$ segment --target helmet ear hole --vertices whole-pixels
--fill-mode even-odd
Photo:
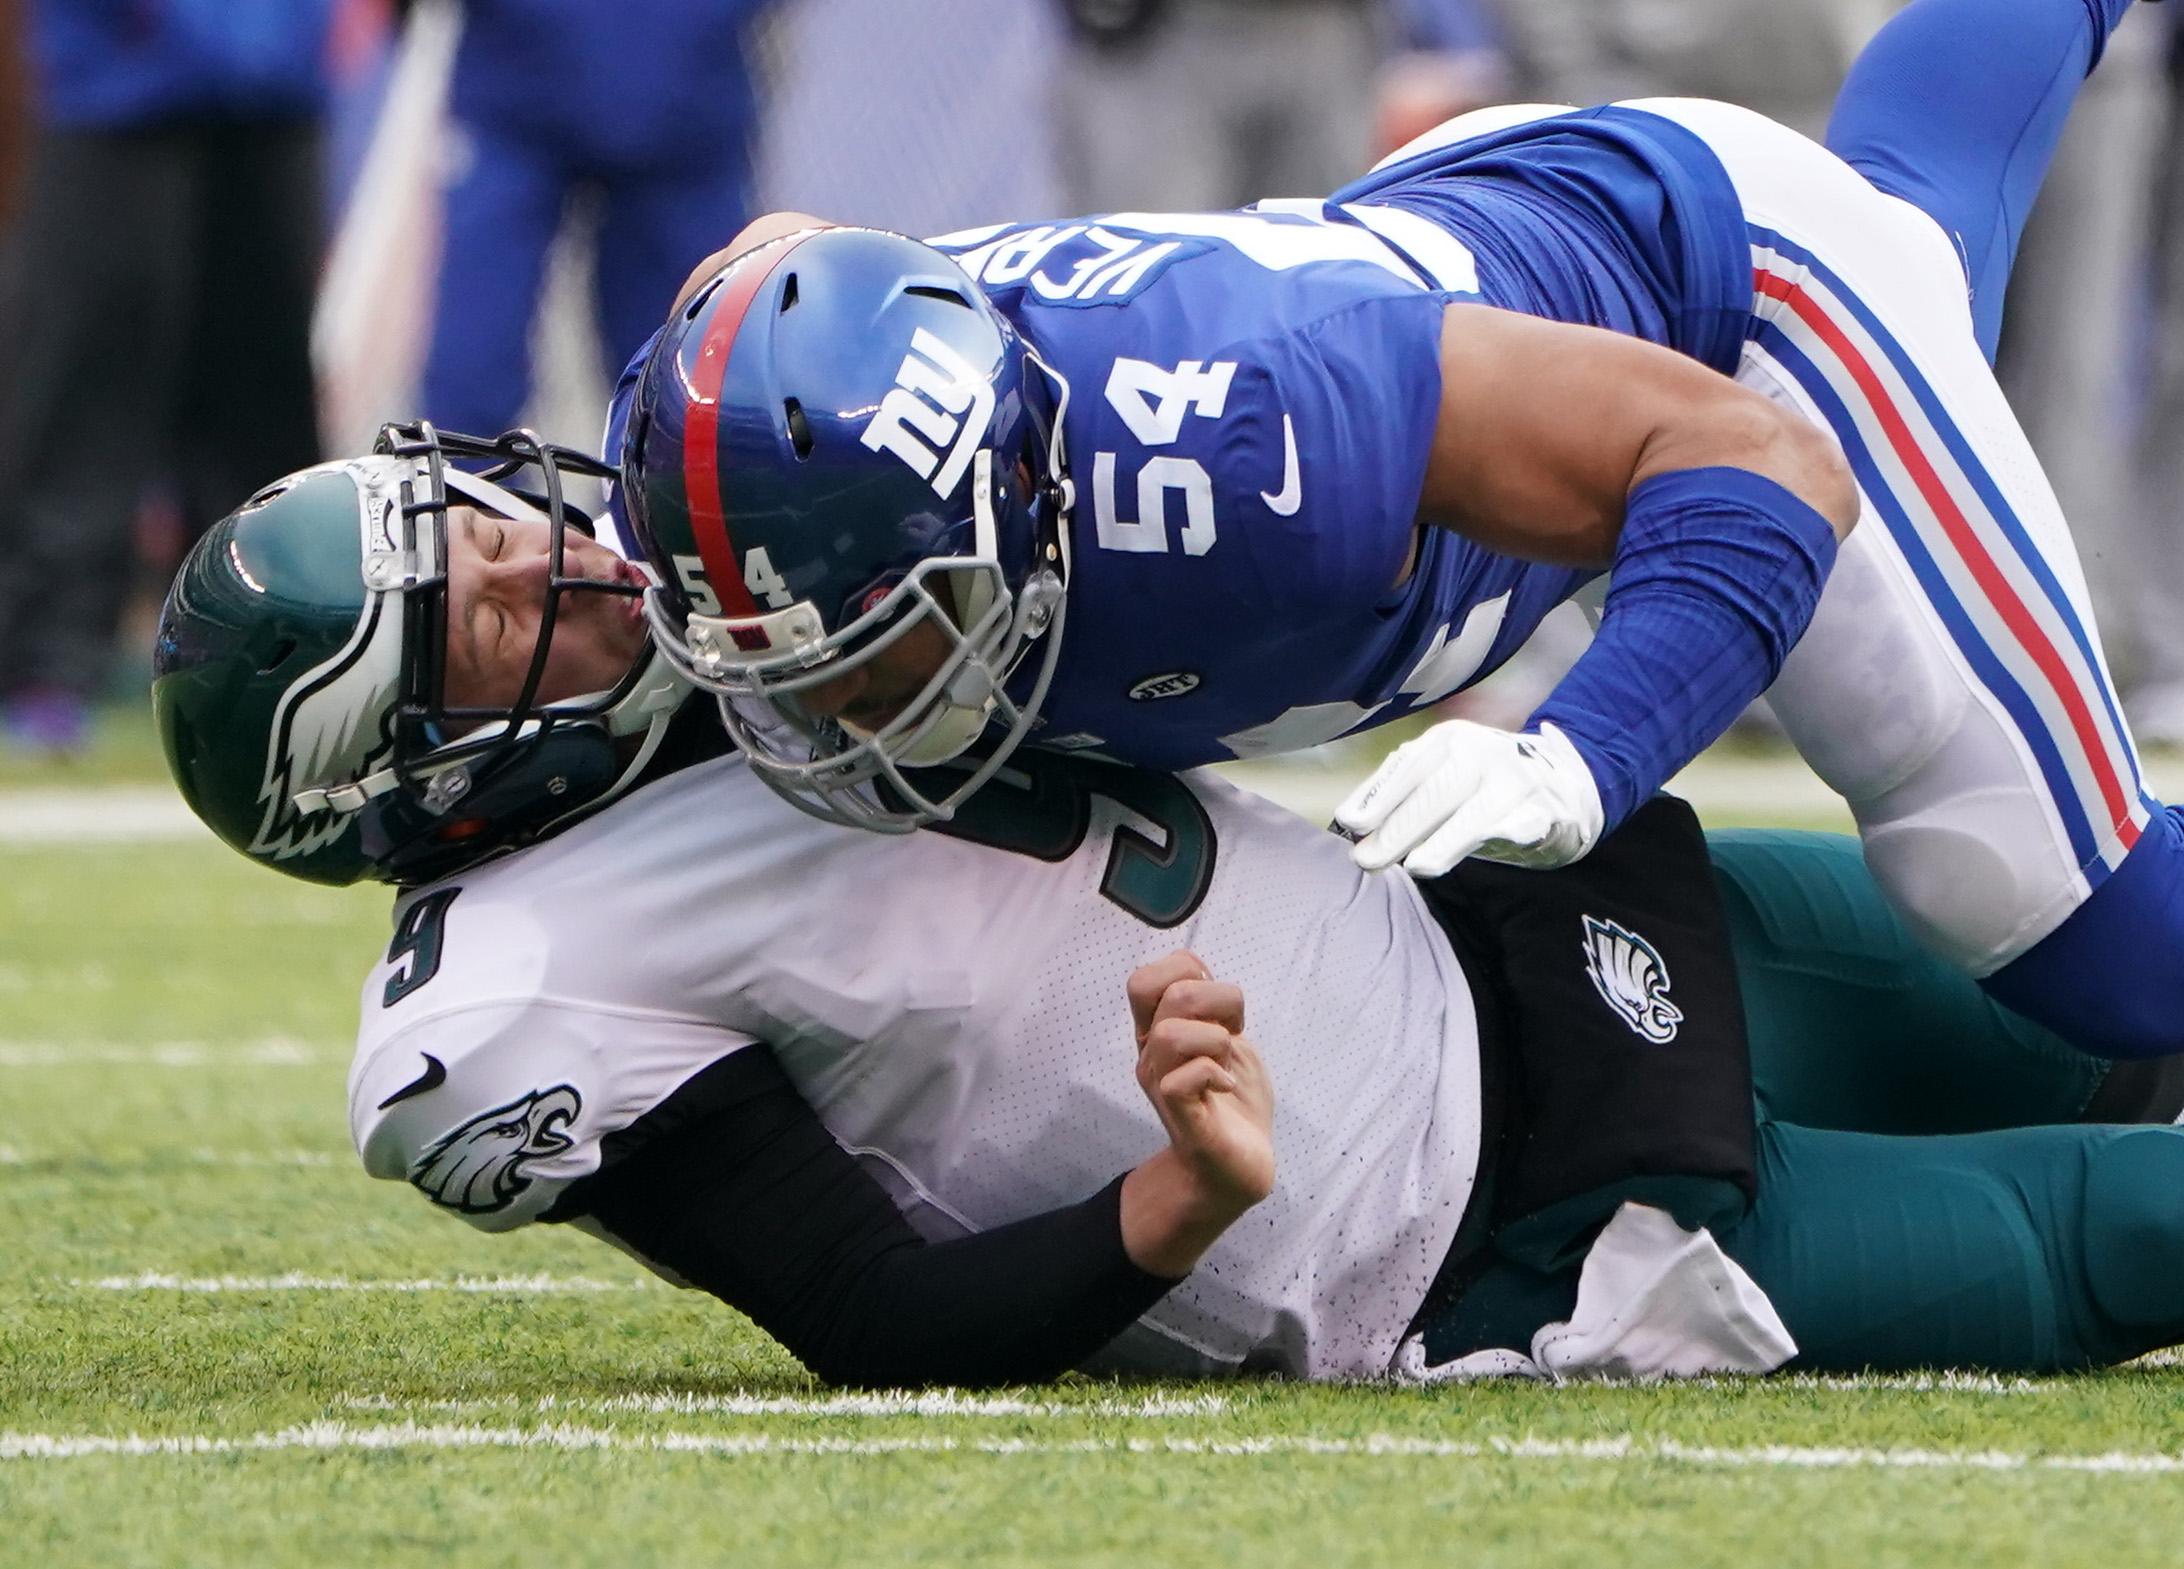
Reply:
[[[281,639],[274,644],[258,668],[259,675],[270,675],[289,659],[298,646],[297,640],[291,637]]]
[[[798,276],[793,272],[788,275],[783,287],[778,313],[785,314],[799,302]]]
[[[808,460],[812,454],[814,443],[808,419],[797,399],[790,398],[784,401],[784,416],[793,451],[799,461]]]

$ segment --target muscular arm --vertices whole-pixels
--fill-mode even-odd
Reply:
[[[1683,355],[1606,330],[1554,323],[1481,305],[1451,305],[1444,316],[1441,343],[1443,391],[1421,502],[1424,515],[1501,553],[1560,565],[1606,567],[1613,561],[1629,493],[1650,479],[1683,470],[1723,467],[1745,470],[1775,482],[1823,515],[1841,539],[1855,523],[1859,507],[1856,485],[1832,438],[1809,422]]]
[[[1473,852],[1531,867],[1560,865],[1583,854],[1728,726],[1772,681],[1812,618],[1839,542],[1856,521],[1861,497],[1831,435],[1695,361],[1617,334],[1463,304],[1445,309],[1441,337],[1442,391],[1421,499],[1421,515],[1505,555],[1567,566],[1612,569],[1599,635],[1517,736],[1450,720],[1395,753],[1336,813],[1368,869],[1399,861],[1417,875],[1436,875]]]

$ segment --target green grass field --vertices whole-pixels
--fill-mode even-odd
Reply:
[[[2155,1365],[2070,1380],[1781,1380],[1680,1389],[1062,1385],[924,1400],[832,1396],[725,1308],[666,1288],[587,1238],[550,1231],[489,1240],[357,1168],[346,1141],[343,1086],[357,980],[384,935],[385,896],[288,886],[206,842],[0,850],[0,1565],[738,1564],[1319,1566],[1332,1564],[1633,1565],[2173,1565],[2184,1559],[2184,1366]],[[110,743],[124,766],[78,770],[78,781],[139,778],[126,734]],[[7,784],[68,785],[27,770]]]

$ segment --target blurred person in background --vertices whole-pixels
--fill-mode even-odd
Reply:
[[[1372,153],[1376,160],[1461,113],[1507,101],[1513,96],[1514,80],[1503,31],[1492,0],[1393,0],[1391,52],[1380,70]]]
[[[2184,563],[2176,546],[2177,531],[2184,526],[2184,447],[2175,434],[2184,427],[2184,19],[2172,13],[2164,40],[2164,118],[2154,157],[2153,263],[2147,325],[2147,398],[2140,427],[2137,466],[2141,501],[2130,513],[2138,549],[2127,583],[2122,619],[2137,635],[2138,659],[2125,699],[2142,744],[2184,749],[2184,648],[2176,635],[2179,604],[2184,606]]]
[[[84,744],[92,703],[106,683],[119,620],[130,589],[134,525],[149,485],[168,480],[192,533],[233,507],[266,474],[313,461],[319,449],[306,338],[321,241],[319,130],[325,93],[324,59],[333,0],[28,0],[7,0],[0,79],[28,82],[32,125],[23,190],[0,244],[0,341],[8,344],[9,374],[0,381],[0,492],[11,499],[0,533],[0,735],[35,753],[70,753]],[[0,202],[5,202],[8,131],[0,125]]]
[[[1071,211],[1199,210],[1240,205],[1255,198],[1328,191],[1369,164],[1376,77],[1384,49],[1379,0],[1062,0],[1072,40],[1063,51],[1055,92],[1063,178]]]
[[[2141,719],[2153,716],[2139,701],[2174,613],[2174,586],[2153,563],[2165,552],[2164,530],[2142,515],[2132,464],[2134,433],[2142,410],[2148,366],[2141,346],[2161,319],[2148,320],[2152,233],[2166,107],[2162,63],[2170,17],[2164,8],[2127,14],[2080,97],[2027,226],[2012,280],[1996,373],[2068,515],[2126,708],[2143,743],[2163,737]],[[2145,587],[2150,575],[2168,594],[2154,610]],[[2182,713],[2170,722],[2169,738],[2181,735]],[[2173,417],[2150,427],[2177,431]]]
[[[765,101],[758,181],[763,209],[825,211],[849,222],[916,234],[938,234],[1027,212],[1065,210],[1056,172],[1053,96],[1065,21],[1057,8],[1024,0],[948,0],[938,5],[904,5],[901,0],[784,0],[757,30]],[[976,93],[957,91],[965,59],[975,55],[981,69]]]
[[[450,83],[444,234],[422,390],[423,412],[442,427],[496,431],[516,423],[532,387],[531,330],[552,245],[573,199],[597,202],[596,320],[605,347],[617,365],[653,330],[691,263],[739,228],[749,215],[757,109],[746,35],[767,0],[467,0]]]
[[[1523,96],[1560,103],[1585,104],[1654,96],[1697,96],[1735,101],[1818,138],[1825,125],[1838,88],[1855,52],[1896,6],[1891,0],[1494,0]]]

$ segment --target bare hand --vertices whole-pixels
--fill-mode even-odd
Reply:
[[[1275,1167],[1272,1140],[1273,1095],[1265,1064],[1244,1033],[1244,998],[1237,986],[1213,980],[1196,955],[1181,951],[1134,971],[1127,986],[1139,1042],[1137,1078],[1167,1132],[1172,1147],[1212,1205],[1239,1214],[1272,1191]]]

